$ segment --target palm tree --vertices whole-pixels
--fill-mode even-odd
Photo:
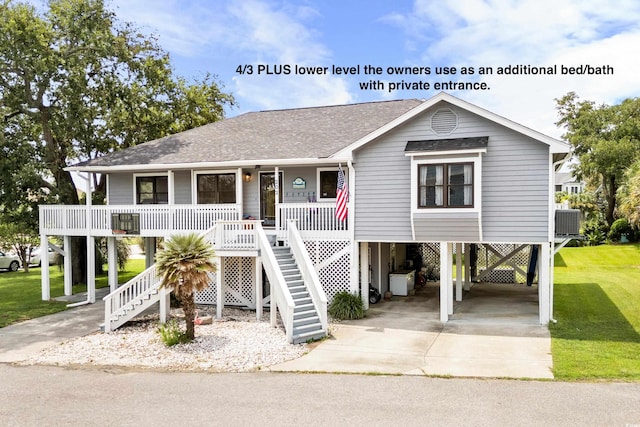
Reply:
[[[164,250],[158,252],[156,259],[157,272],[163,276],[162,286],[172,289],[184,312],[186,325],[185,339],[192,341],[195,337],[194,322],[196,311],[194,292],[204,290],[209,284],[208,273],[216,272],[216,266],[213,260],[215,254],[211,245],[200,235],[193,233],[184,235],[176,235],[165,241]]]

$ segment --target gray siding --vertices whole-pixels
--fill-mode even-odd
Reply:
[[[134,203],[133,176],[131,173],[111,173],[109,176],[109,188],[108,201],[110,205],[129,205]]]
[[[480,241],[480,232],[478,216],[477,212],[448,214],[444,212],[436,214],[415,214],[414,219],[415,235],[417,241],[458,241],[463,242],[476,241]]]
[[[174,174],[175,198],[175,204],[192,204],[192,188],[191,175],[190,171],[176,171]]]
[[[548,179],[549,163],[548,146],[495,123],[453,106],[443,103],[433,107],[414,119],[377,140],[362,147],[355,155],[356,179],[355,203],[356,215],[356,240],[373,241],[411,241],[411,158],[404,155],[404,149],[408,140],[435,139],[490,136],[487,151],[482,158],[482,229],[484,241],[505,242],[541,242],[547,240],[548,226]],[[455,236],[472,236],[467,222],[454,224],[449,220],[439,220],[430,225],[419,219],[415,226],[420,235],[419,241],[458,240]],[[439,108],[445,106],[451,108],[458,116],[458,127],[450,135],[436,135],[429,127],[430,116]],[[464,231],[454,231],[456,225],[465,225]],[[442,234],[442,229],[450,229],[450,233]]]

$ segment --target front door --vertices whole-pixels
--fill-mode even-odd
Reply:
[[[276,191],[275,172],[260,172],[260,210],[261,218],[264,226],[275,226],[276,214]],[[280,171],[279,177],[278,201],[282,203],[282,195],[283,175]]]

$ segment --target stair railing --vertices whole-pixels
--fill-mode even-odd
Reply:
[[[262,257],[263,266],[267,275],[268,280],[271,285],[271,325],[276,327],[276,308],[279,310],[285,330],[286,337],[288,342],[293,342],[293,321],[295,304],[291,295],[268,238],[260,223],[256,223],[255,227],[260,253]]]
[[[323,330],[326,334],[328,330],[327,309],[328,301],[316,270],[308,253],[294,219],[288,222],[287,238],[293,255],[301,273],[302,278],[305,284],[320,319]]]
[[[105,315],[104,332],[109,332],[118,327],[113,325],[125,323],[113,320],[114,316],[125,316],[125,309],[129,308],[135,301],[141,300],[152,293],[160,287],[161,283],[161,279],[157,274],[156,265],[154,264],[103,298],[105,309]],[[216,233],[216,225],[201,233],[201,235],[213,244],[213,240]],[[131,311],[131,318],[137,314]],[[161,294],[158,298],[163,297]]]
[[[115,323],[112,317],[117,315],[121,316],[125,314],[124,310],[136,301],[141,299],[150,294],[158,287],[160,279],[157,275],[156,266],[154,264],[115,290],[104,297],[105,318],[104,331],[109,332],[114,329],[111,325]]]

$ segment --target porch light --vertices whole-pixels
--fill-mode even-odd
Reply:
[[[250,172],[246,172],[244,175],[244,181],[248,183],[249,181],[250,183],[251,179],[252,176]]]

